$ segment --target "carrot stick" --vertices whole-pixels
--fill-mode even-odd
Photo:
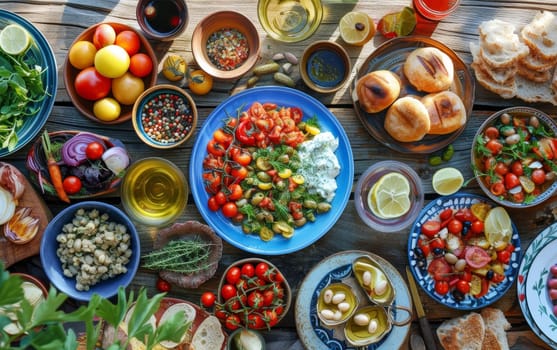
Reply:
[[[70,200],[68,196],[63,187],[63,181],[59,165],[57,163],[51,151],[51,145],[49,136],[47,130],[45,130],[42,136],[42,144],[45,154],[47,161],[47,165],[51,181],[56,191],[58,196],[61,200],[70,204]]]

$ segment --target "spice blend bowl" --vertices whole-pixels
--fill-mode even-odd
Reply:
[[[201,20],[193,31],[191,43],[192,53],[197,64],[201,69],[217,79],[229,80],[241,77],[253,68],[259,58],[260,46],[260,39],[256,28],[249,18],[235,11],[220,11],[211,14]]]
[[[300,74],[305,84],[311,89],[317,92],[324,93],[330,93],[339,90],[349,79],[351,71],[351,63],[347,52],[340,44],[326,40],[315,42],[305,49],[299,65]]]
[[[133,103],[129,104],[120,103],[120,115],[116,119],[110,120],[102,120],[96,117],[93,110],[94,103],[98,100],[92,100],[86,99],[79,95],[77,91],[75,81],[79,73],[94,66],[87,67],[83,69],[79,69],[73,66],[70,62],[69,55],[67,55],[64,64],[64,68],[63,75],[65,88],[74,106],[86,117],[96,122],[104,124],[118,124],[130,120],[132,116]],[[141,78],[145,89],[155,85],[157,77],[157,58],[149,41],[138,31],[132,27],[121,23],[103,22],[91,26],[85,30],[75,39],[70,48],[80,41],[86,41],[93,42],[93,38],[97,27],[103,24],[109,24],[117,34],[123,31],[132,31],[139,37],[140,45],[138,53],[142,53],[148,56],[152,63],[152,69],[150,73]],[[113,97],[112,89],[106,97]],[[97,81],[96,86],[103,85]],[[96,89],[89,88],[90,92]],[[114,81],[112,78],[110,84]],[[92,74],[87,75],[92,77]]]
[[[127,287],[135,276],[140,260],[140,243],[138,233],[134,225],[122,210],[112,205],[98,201],[83,201],[67,207],[54,217],[45,230],[41,241],[40,254],[41,262],[47,277],[58,290],[77,300],[84,301],[89,301],[95,292],[103,298],[109,298],[117,294],[119,287]],[[88,288],[78,288],[78,284],[85,285],[95,277],[99,279],[95,284],[89,284]],[[98,228],[95,235],[84,237],[83,231],[93,229]]]
[[[275,265],[265,259],[257,258],[245,258],[232,263],[224,272],[218,287],[218,298],[214,312],[221,311],[237,320],[241,327],[253,329],[269,329],[273,327],[284,318],[290,308],[292,296],[291,288],[284,276]],[[225,323],[226,318],[220,320]],[[239,302],[240,308],[236,307]]]
[[[138,98],[133,107],[132,118],[133,127],[138,137],[146,144],[154,148],[163,149],[170,149],[181,145],[185,142],[194,134],[197,123],[198,115],[195,103],[191,96],[184,90],[173,85],[167,84],[160,84],[152,87],[143,92]]]

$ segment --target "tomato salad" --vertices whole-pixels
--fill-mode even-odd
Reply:
[[[203,162],[203,180],[210,197],[207,204],[210,210],[221,213],[242,226],[243,232],[258,234],[261,239],[267,241],[277,234],[289,239],[294,233],[294,229],[316,219],[317,214],[329,211],[332,205],[320,195],[309,191],[304,177],[297,172],[303,164],[296,149],[299,145],[320,132],[315,117],[304,121],[302,110],[297,107],[285,107],[270,103],[255,102],[244,111],[239,110],[237,116],[227,116],[222,127],[216,130],[207,145],[207,154]]]
[[[473,165],[476,175],[480,177],[483,184],[495,197],[514,203],[530,204],[555,182],[557,167],[557,140],[554,132],[533,114],[515,114],[503,113],[476,138],[474,146],[474,156],[477,162]]]
[[[451,295],[456,302],[464,300],[467,295],[477,298],[481,298],[489,292],[491,285],[498,284],[506,280],[506,271],[511,261],[511,256],[515,249],[512,242],[498,241],[493,243],[489,241],[484,231],[484,221],[491,207],[489,204],[479,202],[457,210],[447,208],[441,211],[438,216],[425,222],[421,225],[419,238],[413,252],[419,267],[429,274],[434,281],[434,291],[440,295]]]

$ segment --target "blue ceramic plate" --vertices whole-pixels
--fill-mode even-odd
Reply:
[[[310,271],[304,279],[299,289],[295,305],[295,318],[298,335],[306,349],[335,349],[342,350],[355,348],[345,341],[342,329],[331,329],[322,325],[317,314],[317,299],[322,289],[331,283],[342,282],[348,283],[355,279],[352,273],[352,264],[354,260],[363,255],[370,256],[379,263],[389,278],[396,292],[396,296],[393,302],[393,306],[402,306],[412,309],[411,297],[406,283],[394,266],[384,259],[372,253],[363,251],[345,251],[330,256],[324,259]],[[384,338],[378,342],[365,347],[357,348],[367,350],[384,349],[388,350],[402,348],[405,343],[411,324],[409,323],[403,326],[393,326],[390,332],[386,334]],[[392,312],[396,321],[400,321],[408,317],[408,314],[393,307]],[[367,300],[361,297],[359,305],[368,304]]]
[[[206,222],[227,242],[245,251],[257,254],[272,255],[278,255],[294,252],[304,248],[316,241],[329,231],[339,218],[346,206],[352,188],[354,171],[352,150],[344,130],[334,115],[322,104],[312,97],[302,92],[284,87],[272,87],[268,86],[249,89],[232,96],[219,105],[208,117],[200,130],[192,151],[189,170],[189,178],[192,195],[197,206]],[[295,230],[293,237],[289,239],[276,236],[271,240],[266,242],[261,240],[258,235],[243,233],[240,226],[233,224],[231,220],[225,217],[219,212],[211,212],[207,206],[209,195],[205,190],[202,176],[203,160],[207,154],[206,145],[211,139],[214,131],[223,126],[223,120],[228,116],[237,116],[237,110],[247,108],[255,101],[275,103],[280,106],[295,106],[301,108],[305,118],[318,117],[322,131],[329,131],[339,139],[339,146],[335,153],[342,169],[336,179],[338,188],[331,204],[332,208],[329,212],[318,215],[316,221]]]
[[[41,66],[43,70],[47,70],[43,74],[43,85],[46,92],[45,98],[41,101],[37,102],[38,112],[32,116],[28,116],[22,126],[17,132],[18,141],[14,149],[0,148],[0,158],[11,154],[22,148],[36,137],[48,119],[54,103],[57,89],[57,67],[53,51],[43,34],[31,23],[27,20],[11,12],[0,9],[0,30],[10,24],[18,24],[25,28],[33,39],[33,43],[25,54],[25,60],[30,65],[37,65]]]
[[[497,206],[494,202],[484,197],[472,194],[462,193],[458,193],[453,195],[440,198],[429,203],[421,212],[411,229],[408,242],[408,256],[411,270],[417,283],[426,291],[429,296],[438,302],[449,307],[460,310],[474,310],[482,308],[491,304],[503,296],[513,284],[518,270],[518,265],[521,251],[520,242],[516,226],[512,223],[513,233],[511,241],[515,248],[508,267],[505,271],[506,278],[501,282],[497,284],[492,284],[487,294],[479,298],[473,297],[468,293],[462,301],[456,301],[450,292],[445,295],[437,294],[434,287],[435,282],[427,270],[427,266],[422,267],[418,266],[416,256],[414,252],[419,238],[422,224],[429,220],[438,220],[441,212],[448,208],[455,210],[466,208],[470,208],[473,203],[483,202],[489,204],[493,207]]]
[[[557,318],[552,312],[552,304],[549,298],[547,288],[547,281],[550,267],[557,262],[557,253],[554,252],[557,245],[557,224],[556,222],[539,233],[526,250],[522,259],[518,272],[517,290],[518,300],[524,316],[531,328],[537,336],[553,348],[557,348]]]

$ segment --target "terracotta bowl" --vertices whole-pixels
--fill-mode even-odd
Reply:
[[[199,238],[202,240],[213,244],[209,258],[210,267],[202,272],[188,275],[169,271],[160,271],[159,276],[163,279],[182,288],[197,288],[211,278],[215,273],[218,267],[218,263],[222,255],[222,241],[209,226],[196,221],[189,221],[181,223],[176,223],[169,227],[159,231],[154,243],[154,249],[159,249],[165,246],[169,241],[181,239],[184,240]]]
[[[212,76],[219,79],[229,80],[238,78],[250,71],[256,63],[258,59],[260,50],[260,39],[257,30],[251,21],[243,15],[234,11],[219,11],[209,15],[199,22],[193,32],[191,44],[193,56],[197,64],[203,70]],[[245,36],[249,50],[248,57],[243,63],[233,70],[225,70],[221,69],[211,62],[206,47],[208,41],[212,34],[223,29],[230,29],[237,30]]]
[[[330,93],[339,90],[349,79],[351,72],[351,63],[347,52],[340,44],[326,40],[315,42],[305,49],[299,65],[300,74],[305,84],[311,89],[317,92],[324,93]]]
[[[198,116],[197,109],[194,101],[190,95],[182,89],[170,84],[163,84],[154,86],[146,90],[143,94],[139,96],[134,105],[132,114],[133,116],[132,120],[134,129],[138,137],[146,144],[154,148],[163,149],[168,149],[176,147],[183,144],[194,134],[196,128]],[[168,138],[156,137],[158,130],[150,131],[146,129],[147,121],[142,121],[146,110],[150,110],[161,115],[165,115],[162,107],[157,107],[153,106],[154,100],[164,99],[168,97],[178,104],[180,112],[180,122],[176,122],[172,119],[163,118],[158,126],[154,127],[162,130],[168,127],[171,134]],[[172,112],[173,119],[176,115]],[[172,123],[174,126],[168,126]]]
[[[93,113],[93,107],[94,101],[86,100],[78,95],[74,86],[74,81],[80,70],[72,66],[69,61],[69,56],[66,56],[63,73],[65,88],[72,102],[79,111],[88,118],[94,121],[104,124],[118,124],[131,119],[132,115],[133,104],[129,105],[125,105],[121,104],[121,111],[120,115],[117,119],[110,121],[103,121],[97,118]],[[143,78],[145,90],[155,85],[157,77],[157,67],[158,65],[156,56],[151,45],[139,30],[138,31],[132,27],[120,23],[104,22],[109,24],[115,29],[116,33],[126,30],[130,30],[139,35],[141,46],[139,52],[148,55],[153,63],[153,69],[150,74]],[[79,41],[84,40],[92,42],[94,33],[97,27],[101,22],[88,28],[77,37],[72,44],[72,46]]]

